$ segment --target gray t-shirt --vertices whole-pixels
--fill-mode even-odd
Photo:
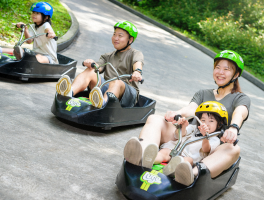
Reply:
[[[247,108],[249,112],[250,107],[250,103],[251,103],[250,99],[246,94],[237,92],[237,93],[230,94],[226,95],[223,99],[219,100],[219,101],[215,99],[215,95],[214,94],[213,89],[209,89],[205,90],[200,90],[197,92],[196,92],[191,101],[191,102],[195,102],[198,105],[206,101],[216,101],[223,104],[226,108],[228,112],[228,124],[230,124],[232,117],[232,115],[236,107],[243,105],[247,107]],[[248,115],[245,120],[243,121],[246,121],[248,117]]]
[[[119,75],[128,74],[132,74],[133,72],[133,66],[136,62],[141,61],[143,67],[144,63],[144,58],[142,52],[139,51],[132,48],[128,50],[123,52],[119,52],[113,51],[113,52],[102,55],[97,63],[99,66],[104,64],[108,62],[112,64],[119,74]],[[106,66],[101,67],[104,73],[104,80],[108,80],[117,76],[116,72],[114,71],[110,65],[104,65]],[[133,81],[129,83],[129,78],[125,79],[121,79],[123,80],[129,85],[133,87],[137,90],[137,94],[139,94],[139,92],[138,83]]]

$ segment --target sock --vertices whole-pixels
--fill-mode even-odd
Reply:
[[[104,106],[106,103],[105,99],[103,97],[103,102],[102,106]]]
[[[67,96],[72,97],[73,97],[73,93],[72,88],[71,89]]]

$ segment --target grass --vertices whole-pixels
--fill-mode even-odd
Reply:
[[[29,23],[33,23],[31,19],[31,13],[30,8],[33,3],[38,2],[35,0],[19,0],[21,1],[13,0],[0,0],[0,40],[4,41],[11,44],[15,44],[19,40],[20,34],[20,30],[11,24],[13,23],[22,22],[26,24]],[[71,25],[71,18],[68,12],[65,7],[61,4],[59,0],[49,0],[49,2],[52,6],[54,10],[53,15],[51,20],[52,22],[52,27],[56,35],[60,37],[66,33],[69,29]]]

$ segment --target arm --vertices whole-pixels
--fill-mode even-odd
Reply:
[[[231,124],[237,124],[240,128],[243,122],[246,118],[248,115],[248,110],[246,106],[241,105],[241,106],[236,107],[236,108],[233,113],[232,117]],[[237,138],[237,133],[238,133],[236,128],[232,127],[231,127],[226,130],[222,138],[221,137],[221,141],[229,143],[234,143]]]
[[[205,153],[209,153],[211,149],[211,147],[208,139],[204,139],[202,143],[202,151]]]
[[[53,38],[57,35],[54,33],[54,31],[50,28],[46,28],[44,32],[47,33],[48,33],[48,38],[52,39]]]
[[[13,49],[11,48],[2,48],[2,53],[14,54],[13,53]],[[0,48],[0,54],[1,54],[1,46]],[[1,55],[0,55],[0,56],[1,56]]]
[[[137,69],[143,70],[142,69],[142,62],[138,61],[134,63],[133,68],[133,72],[132,77],[129,81],[131,82],[134,81],[138,82],[136,81],[140,81],[142,80],[142,76],[140,72],[138,71],[134,71]]]
[[[211,146],[208,139],[203,139],[202,146],[202,151],[205,153],[209,153],[211,150]],[[204,123],[203,123],[199,126],[198,127],[198,128],[203,136],[207,135],[206,134],[206,131],[208,134],[209,130],[208,126]]]
[[[85,66],[90,70],[94,70],[91,66],[92,63],[95,63],[98,67],[98,65],[94,60],[90,59],[85,59],[87,60],[83,61],[84,66]],[[99,68],[99,72],[103,71],[102,70],[102,68]]]
[[[26,26],[25,27],[24,34],[26,39],[32,36],[29,34],[28,27]],[[16,24],[16,27],[21,28],[21,25],[25,25],[23,22],[20,22]],[[25,42],[27,42],[29,44],[33,42],[33,39],[31,39]]]
[[[174,116],[177,115],[181,115],[183,117],[187,117],[195,115],[195,112],[198,106],[195,102],[191,102],[188,106],[184,107],[181,109],[177,111],[168,111],[165,115],[165,119],[169,122],[176,123],[175,119],[174,121]]]

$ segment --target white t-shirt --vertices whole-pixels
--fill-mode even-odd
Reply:
[[[202,150],[202,142],[203,140],[187,145],[184,149],[181,155],[185,157],[190,157],[192,158],[194,163],[201,161],[202,159],[211,154],[215,151],[215,150],[220,144],[220,139],[217,136],[209,138],[209,142],[211,147],[211,149],[209,153],[204,153]],[[199,128],[198,130],[197,125],[193,125],[189,124],[186,128],[186,134],[182,139],[182,145],[185,141],[189,140],[188,141],[196,139],[203,136],[194,136],[199,133],[200,133]],[[178,141],[178,140],[174,141],[170,141],[161,145],[160,148],[168,148],[172,150],[176,145]]]
[[[55,63],[58,63],[57,56],[57,44],[55,40],[49,38],[45,36],[47,35],[43,35],[36,38],[34,38],[33,49],[34,52],[37,53],[45,55],[49,55]],[[45,33],[45,29],[49,28],[53,30],[51,26],[48,22],[45,22],[42,26],[38,27],[36,31],[35,26],[35,24],[32,24],[32,26],[36,32],[36,34],[38,34]],[[34,36],[34,33],[32,29],[30,28],[28,28],[30,36]]]

